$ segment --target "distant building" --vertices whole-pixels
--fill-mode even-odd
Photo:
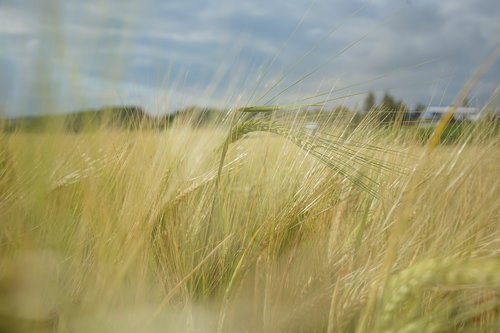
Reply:
[[[454,113],[453,118],[454,121],[468,121],[473,122],[478,120],[480,115],[480,109],[473,107],[457,107]],[[422,114],[420,119],[424,122],[431,122],[429,123],[438,122],[451,108],[451,106],[441,107],[431,106],[426,108]]]
[[[498,86],[493,93],[483,108],[467,107],[457,107],[454,113],[452,121],[463,121],[474,122],[487,117],[490,119],[500,119],[500,86]],[[430,106],[425,109],[421,115],[420,119],[423,124],[433,124],[438,122],[451,108],[451,106],[442,107]]]

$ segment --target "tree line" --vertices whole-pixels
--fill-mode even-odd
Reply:
[[[376,96],[371,90],[364,100],[363,107],[363,111],[365,114],[372,114],[374,118],[383,123],[409,123],[418,120],[426,109],[426,105],[422,103],[418,102],[412,110],[403,100],[396,100],[389,92],[385,92],[379,104],[376,103]],[[462,103],[462,107],[469,107],[469,100],[466,96]]]
[[[370,91],[364,100],[363,111],[367,114],[372,113],[375,119],[379,120],[381,123],[410,122],[418,119],[426,108],[425,104],[417,103],[413,109],[410,109],[406,103],[402,100],[396,100],[389,92],[385,92],[380,102],[377,105],[375,94]]]

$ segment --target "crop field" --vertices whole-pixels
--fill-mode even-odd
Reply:
[[[263,117],[239,117],[231,127],[220,125],[197,127],[181,121],[160,132],[147,130],[98,130],[74,134],[55,130],[41,133],[12,132],[1,135],[0,214],[1,222],[0,326],[4,332],[167,332],[495,332],[499,329],[500,241],[500,148],[498,135],[483,135],[492,131],[490,123],[480,126],[462,141],[430,150],[404,128],[383,128],[362,123],[345,135],[347,126],[331,126],[313,134],[295,123]]]

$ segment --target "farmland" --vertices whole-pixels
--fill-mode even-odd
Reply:
[[[359,126],[341,139],[346,127],[331,127],[311,135],[289,122],[280,124],[289,131],[251,130],[229,143],[220,171],[221,156],[229,128],[218,125],[198,127],[188,123],[174,124],[163,132],[147,130],[99,130],[75,134],[58,131],[39,133],[14,132],[1,135],[0,218],[2,222],[0,324],[4,331],[143,332],[178,331],[317,332],[470,330],[493,333],[498,327],[499,247],[500,148],[498,135],[483,137],[491,125],[485,125],[460,143],[441,146],[431,152],[404,130]]]

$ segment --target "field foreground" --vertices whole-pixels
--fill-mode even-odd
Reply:
[[[389,139],[383,134],[360,135],[347,146],[328,146],[329,151],[316,152],[308,140],[293,139],[277,130],[251,133],[233,138],[218,177],[226,131],[216,128],[193,129],[188,126],[175,126],[163,132],[143,131],[97,131],[86,133],[13,133],[0,135],[0,332],[433,332],[500,332],[500,140],[496,137],[481,143],[473,142],[443,146],[428,154],[418,142]]]

